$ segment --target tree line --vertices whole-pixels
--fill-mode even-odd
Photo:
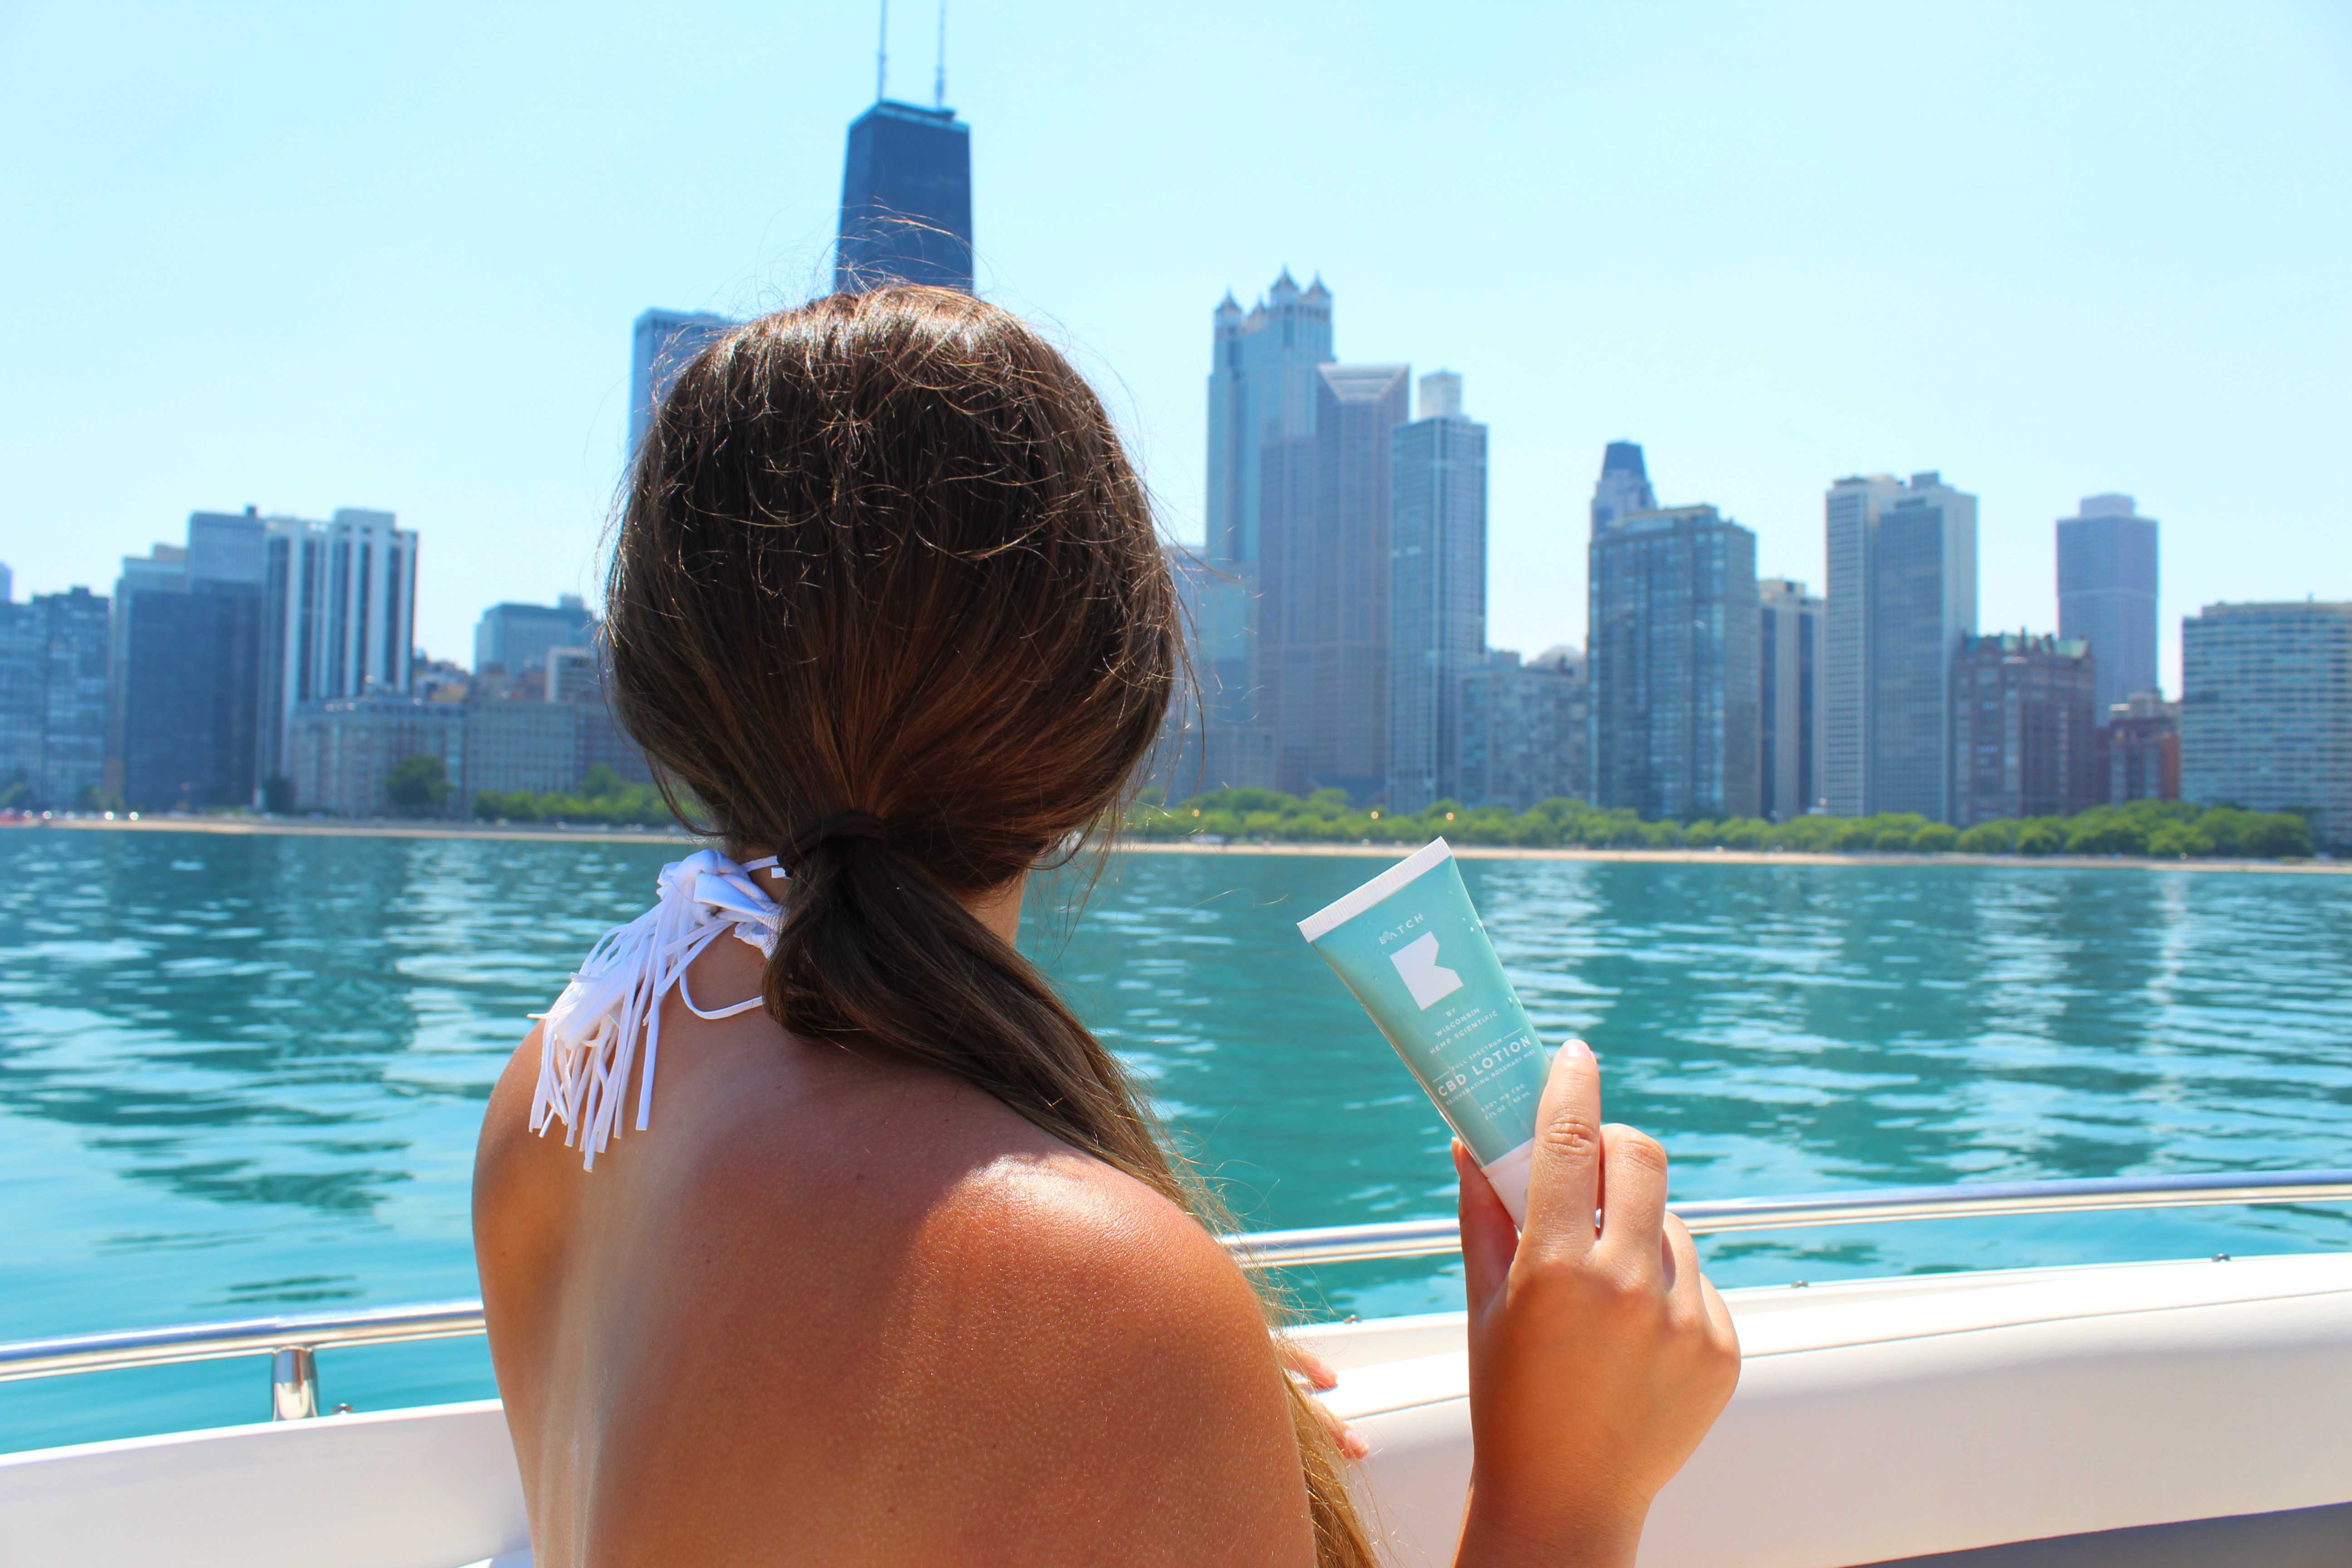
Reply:
[[[2315,851],[2310,826],[2298,813],[2254,813],[2232,806],[2151,800],[2095,807],[2072,816],[1999,820],[1960,830],[1908,812],[1855,818],[1806,816],[1778,824],[1750,817],[1681,822],[1643,820],[1632,811],[1555,797],[1523,812],[1443,800],[1416,814],[1354,807],[1341,789],[1324,789],[1304,798],[1268,789],[1244,788],[1207,792],[1172,805],[1147,801],[1131,809],[1126,826],[1130,837],[1153,841],[1419,844],[1441,835],[1454,844],[1527,847],[1668,848],[2044,856],[2127,856],[2163,858],[2309,857]]]

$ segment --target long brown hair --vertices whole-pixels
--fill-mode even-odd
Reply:
[[[829,297],[740,327],[688,364],[657,412],[632,475],[606,591],[614,706],[683,813],[731,847],[788,846],[813,825],[851,812],[879,818],[880,833],[825,837],[791,855],[787,917],[764,977],[768,1010],[793,1034],[948,1072],[976,1085],[1061,1140],[1140,1180],[1211,1225],[1220,1210],[1169,1147],[1126,1072],[1029,962],[982,926],[961,902],[1057,860],[1117,817],[1184,670],[1179,604],[1146,496],[1097,396],[1062,356],[1011,314],[950,289],[900,287]],[[1371,1552],[1345,1492],[1333,1444],[1306,1395],[1286,1380],[1324,1565],[1370,1565]]]

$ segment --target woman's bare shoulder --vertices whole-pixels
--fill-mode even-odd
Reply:
[[[1058,1142],[977,1090],[910,1079],[877,1099],[851,1095],[832,1131],[782,1128],[745,1115],[699,1148],[688,1198],[658,1248],[674,1301],[692,1304],[693,1331],[730,1345],[720,1386],[689,1403],[733,1414],[691,1439],[727,1482],[700,1489],[689,1529],[754,1532],[808,1517],[812,1496],[827,1499],[828,1560],[1045,1561],[1304,1563],[1312,1559],[1312,1531],[1280,1372],[1256,1297],[1221,1246],[1186,1210],[1143,1182]]]

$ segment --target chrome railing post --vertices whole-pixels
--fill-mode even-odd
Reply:
[[[309,1346],[279,1347],[273,1352],[271,1377],[271,1420],[278,1421],[311,1418],[319,1414],[319,1390],[314,1351]]]

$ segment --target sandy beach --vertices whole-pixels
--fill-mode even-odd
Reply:
[[[1730,865],[1899,866],[1925,868],[1947,865],[2137,871],[2157,870],[2316,875],[2352,873],[2352,861],[2210,859],[2161,860],[2119,857],[2039,857],[1757,851],[1712,848],[1657,849],[1455,846],[1461,858]],[[698,841],[679,831],[387,820],[344,821],[167,816],[132,820],[82,816],[0,821],[0,829],[209,834],[625,844],[693,845]],[[1197,855],[1337,856],[1395,859],[1406,852],[1402,846],[1362,844],[1214,844],[1129,840],[1115,847],[1119,853]]]

